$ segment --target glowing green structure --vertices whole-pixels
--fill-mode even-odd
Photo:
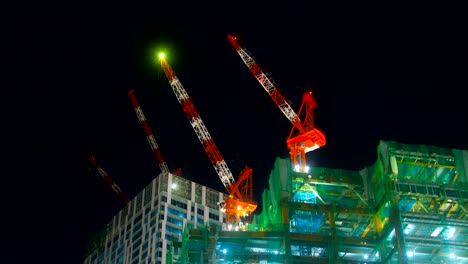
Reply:
[[[308,173],[294,172],[288,159],[277,159],[269,179],[269,187],[262,195],[263,211],[254,217],[254,223],[245,231],[230,231],[211,229],[206,236],[195,235],[201,230],[188,230],[185,240],[186,245],[203,242],[206,247],[197,248],[198,252],[209,252],[209,256],[182,258],[180,263],[468,263],[468,151],[423,145],[412,145],[386,141],[381,141],[377,149],[377,160],[372,166],[356,171],[325,168],[314,168]]]

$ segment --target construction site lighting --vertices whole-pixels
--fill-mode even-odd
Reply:
[[[408,224],[404,231],[405,234],[411,234],[409,233],[413,230],[414,226],[412,224]]]
[[[172,187],[171,185],[172,189],[176,189],[177,188],[177,184],[176,183],[172,183]]]
[[[452,238],[454,236],[456,229],[454,228],[449,228],[447,235],[447,238]]]
[[[432,237],[436,237],[440,234],[443,229],[443,227],[437,227],[431,234]]]
[[[165,53],[161,52],[158,54],[159,59],[164,59],[165,57]]]

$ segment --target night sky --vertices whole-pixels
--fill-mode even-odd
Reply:
[[[271,75],[297,112],[303,91],[313,91],[319,105],[315,112],[315,123],[327,135],[327,146],[307,155],[312,166],[359,170],[374,163],[379,140],[391,140],[403,143],[432,145],[449,148],[468,149],[466,97],[468,62],[467,19],[462,6],[429,4],[409,5],[339,3],[313,4],[306,1],[275,6],[268,4],[191,5],[126,7],[120,6],[71,7],[62,12],[31,6],[28,12],[11,13],[3,33],[3,60],[8,68],[2,80],[3,148],[2,184],[4,229],[6,234],[3,238],[11,247],[8,256],[20,263],[83,263],[86,241],[103,226],[125,205],[90,165],[88,158],[93,153],[101,166],[130,197],[135,197],[160,171],[126,93],[133,88],[171,171],[181,167],[184,177],[221,191],[225,191],[177,100],[155,56],[158,50],[165,49],[171,65],[190,96],[231,171],[236,176],[246,164],[254,169],[255,195],[259,201],[276,157],[289,157],[285,141],[291,127],[290,123],[246,67],[227,39],[229,33],[236,35],[241,44],[254,55],[262,68]]]

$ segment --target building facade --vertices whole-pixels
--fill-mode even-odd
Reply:
[[[88,248],[84,264],[154,264],[169,263],[180,254],[180,246],[176,246],[181,242],[184,227],[187,223],[194,228],[200,228],[206,225],[223,225],[225,218],[225,214],[219,210],[218,203],[225,201],[226,195],[222,193],[175,175],[162,173],[156,178],[135,197],[131,200],[129,204],[113,217],[109,224],[89,242]]]

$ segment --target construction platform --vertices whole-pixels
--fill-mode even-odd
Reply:
[[[412,145],[381,141],[377,151],[377,160],[372,166],[356,171],[322,168],[313,168],[307,173],[294,172],[289,160],[278,158],[269,179],[269,189],[262,194],[263,211],[254,218],[245,231],[227,231],[225,226],[213,225],[195,229],[187,224],[180,244],[181,254],[174,262],[179,263],[468,263],[468,151],[423,145]]]

